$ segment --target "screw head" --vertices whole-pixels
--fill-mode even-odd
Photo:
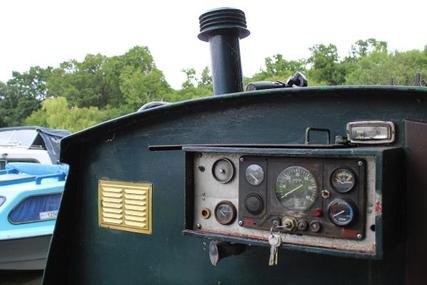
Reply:
[[[321,191],[321,194],[322,198],[326,199],[330,197],[330,192],[327,190],[325,189]]]
[[[245,161],[244,160],[243,156],[242,158],[241,156],[239,160],[241,161],[239,162],[241,162]]]
[[[363,161],[358,161],[358,166],[363,166]]]
[[[199,223],[197,224],[196,225],[197,229],[201,229],[202,227],[203,226]]]
[[[239,220],[238,223],[239,226],[243,226],[244,224],[245,223],[241,220]]]
[[[356,237],[359,239],[363,238],[362,237],[362,236],[359,232],[359,235],[358,233]]]
[[[300,220],[299,222],[298,220],[297,226],[298,230],[302,231],[306,231],[308,227],[308,223],[304,220]]]
[[[311,233],[312,232],[316,233],[320,232],[321,228],[321,226],[320,222],[316,221],[312,221],[309,226],[310,226]]]

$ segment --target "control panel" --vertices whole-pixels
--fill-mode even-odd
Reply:
[[[363,239],[365,232],[365,170],[366,163],[363,159],[331,158],[318,159],[314,158],[288,158],[257,156],[240,156],[239,161],[239,191],[238,218],[243,227],[265,230],[269,230],[274,224],[279,225],[283,232],[304,235],[349,239]],[[227,169],[232,169],[232,162],[228,161]]]
[[[339,255],[381,258],[383,242],[383,202],[382,189],[383,181],[387,183],[389,194],[397,193],[393,177],[383,178],[385,162],[394,155],[384,155],[391,150],[375,149],[324,149],[317,151],[302,149],[241,149],[208,147],[208,148],[185,149],[187,157],[186,223],[184,233],[190,235],[217,240],[254,245],[269,245],[269,238],[274,230],[281,238],[281,247]],[[387,162],[389,168],[397,163]]]

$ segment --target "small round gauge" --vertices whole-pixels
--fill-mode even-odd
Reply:
[[[223,225],[228,225],[232,223],[235,220],[236,216],[236,211],[237,213],[235,206],[229,201],[222,201],[216,205],[214,212],[217,222]]]
[[[351,170],[344,168],[340,168],[335,170],[332,174],[331,179],[331,183],[333,187],[337,192],[342,193],[346,193],[352,190],[354,187],[356,183],[356,179],[354,174]]]
[[[248,183],[254,186],[258,186],[259,185],[263,182],[264,178],[264,171],[262,167],[260,165],[256,164],[250,164],[246,169],[245,175]]]
[[[303,167],[299,166],[292,166],[283,170],[277,177],[275,191],[276,196],[283,206],[287,208],[287,209],[301,211],[306,210],[312,206],[316,199],[318,194],[318,188],[316,180],[311,172]]]
[[[340,226],[346,226],[350,224],[354,219],[355,215],[355,210],[351,202],[343,199],[334,199],[328,206],[328,214],[330,219],[335,225]]]
[[[224,158],[218,160],[213,164],[212,171],[214,178],[219,182],[224,184],[229,182],[233,179],[234,175],[234,166],[232,162],[228,159]]]

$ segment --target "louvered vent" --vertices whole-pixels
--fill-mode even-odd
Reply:
[[[152,223],[151,215],[152,209],[151,205],[152,197],[152,185],[147,183],[136,183],[122,182],[103,180],[99,180],[98,198],[99,220],[99,224],[100,226],[114,229],[142,233],[151,234],[152,230],[151,221]]]

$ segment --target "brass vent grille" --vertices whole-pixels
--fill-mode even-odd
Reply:
[[[137,183],[123,182],[103,180],[99,180],[98,195],[98,214],[100,226],[119,230],[150,234],[152,233],[152,184],[146,183]]]

